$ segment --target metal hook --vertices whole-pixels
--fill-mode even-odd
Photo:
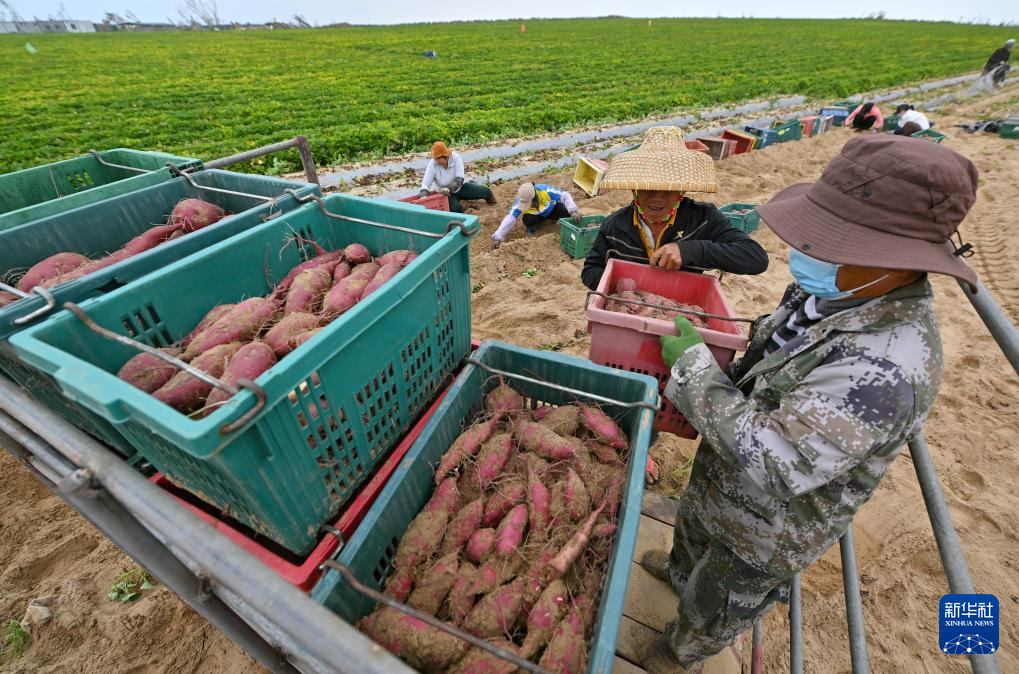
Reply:
[[[106,161],[99,152],[91,148],[88,152],[102,165],[109,167],[132,171],[138,173],[145,174],[153,172],[145,169],[117,164]]]
[[[473,358],[467,358],[465,362],[479,367],[488,372],[493,374],[547,387],[573,395],[583,397],[603,403],[626,408],[645,408],[656,412],[660,410],[660,399],[655,403],[642,401],[634,402],[626,402],[601,396],[596,394],[567,387],[557,384],[540,380],[523,375],[497,369]]]
[[[472,645],[533,674],[554,674],[548,670],[519,656],[436,618],[430,614],[417,610],[367,586],[359,581],[348,567],[333,560],[326,560],[321,567],[335,569],[354,590],[378,602],[421,621],[433,627],[465,641]]]
[[[24,325],[52,311],[56,306],[56,299],[49,290],[41,286],[36,286],[32,289],[31,293],[27,293],[4,283],[0,282],[0,289],[18,297],[18,301],[30,298],[33,293],[43,299],[45,303],[43,306],[24,316],[17,318],[12,321],[15,325]]]
[[[270,197],[231,190],[202,185],[198,184],[189,173],[178,171],[178,176],[183,178],[195,189],[254,199],[265,202],[275,202],[278,197]],[[287,192],[293,192],[288,189]]]
[[[236,431],[244,427],[262,411],[267,402],[267,396],[263,389],[253,381],[248,379],[239,379],[237,383],[241,388],[248,390],[254,394],[256,399],[255,405],[240,417],[234,421],[223,425],[219,428],[220,435],[227,435]]]

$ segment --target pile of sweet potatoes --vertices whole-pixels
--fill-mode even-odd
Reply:
[[[637,283],[634,279],[622,278],[616,282],[615,292],[606,303],[605,308],[610,311],[672,321],[677,315],[682,315],[692,322],[695,327],[708,327],[705,319],[694,314],[685,313],[681,310],[705,312],[700,305],[681,303],[651,292],[639,290]],[[666,308],[656,308],[625,302],[617,300],[629,300],[658,305]]]
[[[458,437],[436,467],[434,494],[400,539],[383,592],[553,671],[574,674],[586,671],[587,653],[616,524],[626,472],[628,440],[616,422],[597,407],[578,405],[525,409],[523,397],[503,382],[484,398],[486,413]],[[481,674],[514,672],[515,666],[398,610],[382,606],[360,621],[360,628],[377,642],[422,672]]]
[[[103,257],[94,260],[75,252],[61,252],[48,257],[29,268],[14,285],[17,289],[27,293],[37,286],[48,288],[77,279],[154,248],[165,242],[214,224],[225,216],[226,212],[217,205],[197,199],[184,199],[176,204],[165,224],[154,226],[129,241],[120,249]],[[0,306],[11,304],[21,299],[12,293],[0,292]]]
[[[312,242],[304,241],[315,249],[316,256],[291,269],[281,282],[266,297],[252,297],[235,304],[218,305],[209,310],[195,328],[175,345],[162,349],[205,373],[235,386],[240,379],[253,380],[312,337],[321,329],[379,288],[417,257],[415,253],[405,250],[392,251],[374,258],[368,248],[358,242],[336,251],[326,251]],[[208,415],[230,397],[227,393],[149,354],[142,353],[128,360],[118,371],[118,377],[185,414]]]

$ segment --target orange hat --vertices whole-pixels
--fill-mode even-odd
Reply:
[[[447,157],[451,156],[451,152],[444,142],[438,141],[433,144],[431,151],[432,158]]]

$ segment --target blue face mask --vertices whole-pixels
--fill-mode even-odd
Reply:
[[[840,290],[837,286],[836,279],[840,265],[815,259],[792,247],[789,258],[790,271],[798,284],[808,293],[820,298],[831,299],[841,299],[849,297],[856,292],[877,283],[887,277],[886,275],[853,289],[847,290]]]

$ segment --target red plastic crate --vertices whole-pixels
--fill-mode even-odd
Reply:
[[[591,340],[589,359],[594,363],[656,377],[663,395],[663,410],[656,415],[654,428],[688,438],[696,438],[697,432],[664,396],[664,388],[671,374],[661,358],[660,335],[677,335],[673,321],[643,317],[605,310],[605,298],[596,295],[591,297],[586,313]],[[649,291],[679,302],[701,305],[706,313],[732,317],[736,315],[717,278],[709,275],[678,271],[669,271],[632,262],[610,259],[598,287],[598,292],[608,296],[620,278],[634,279],[641,290]],[[739,323],[710,317],[707,328],[697,328],[710,351],[723,368],[731,362],[737,351],[745,350],[748,340]]]
[[[817,122],[818,116],[815,115],[811,116],[807,116],[800,118],[801,130],[802,137],[806,138],[815,135],[814,127]]]
[[[708,147],[703,143],[698,140],[688,140],[684,142],[687,148],[687,149],[708,154]]]
[[[196,515],[250,554],[261,561],[285,580],[303,591],[310,591],[320,575],[320,565],[336,551],[339,542],[335,536],[330,534],[323,535],[309,555],[299,562],[283,556],[285,551],[277,552],[256,540],[248,533],[244,532],[211,514],[199,506],[201,500],[173,484],[158,471],[149,480],[165,490]],[[447,386],[348,505],[344,511],[331,525],[342,532],[345,539],[351,536],[381,492],[403,458],[417,439],[449,390]]]
[[[716,160],[724,159],[730,156],[734,153],[735,141],[722,138],[723,137],[702,137],[701,142],[707,146],[709,156]]]
[[[440,193],[432,193],[424,197],[420,197],[416,195],[403,198],[398,201],[421,205],[428,209],[444,211],[449,211],[449,204],[447,195]]]
[[[734,142],[732,153],[735,155],[750,152],[753,148],[756,141],[756,137],[740,132],[727,129],[722,133],[721,138],[726,140],[730,140]]]

